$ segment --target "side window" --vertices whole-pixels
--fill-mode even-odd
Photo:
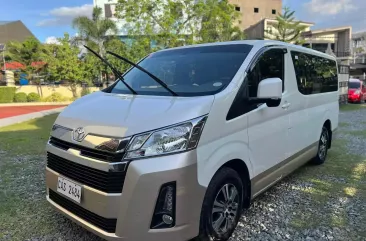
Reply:
[[[249,97],[257,97],[258,84],[264,79],[269,78],[279,78],[282,80],[283,92],[284,90],[284,53],[282,49],[271,49],[263,53],[259,58],[255,65],[249,73],[247,79],[248,81]]]
[[[299,52],[291,51],[292,58],[294,66],[297,82],[299,92],[305,95],[308,95],[322,93],[337,91],[338,89],[338,79],[336,62],[333,60],[321,57],[303,53]]]

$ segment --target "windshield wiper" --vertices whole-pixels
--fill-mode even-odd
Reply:
[[[117,58],[122,60],[135,67],[141,71],[145,73],[162,86],[169,92],[174,96],[178,96],[179,95],[172,90],[160,79],[142,67],[137,64],[136,64],[129,60],[110,51],[108,51],[106,52],[116,57]]]
[[[97,57],[104,63],[109,67],[111,68],[113,72],[124,84],[135,96],[138,93],[134,90],[125,82],[121,72],[114,68],[107,60],[103,58],[97,53],[90,48],[84,45],[83,46],[91,52]]]

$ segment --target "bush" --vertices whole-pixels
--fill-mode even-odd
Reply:
[[[63,96],[59,93],[56,92],[54,93],[49,96],[44,98],[43,101],[46,102],[58,102],[67,101],[70,99],[68,98]]]
[[[14,97],[14,102],[20,103],[21,102],[27,102],[27,94],[23,92],[18,92],[20,93],[16,93]]]
[[[89,94],[92,92],[88,89],[90,88],[83,88],[81,92],[81,96],[84,96]]]
[[[9,103],[13,102],[15,94],[16,88],[14,87],[10,87],[4,86],[6,87],[0,87],[0,103]]]
[[[32,92],[33,93],[29,93],[27,97],[27,101],[30,102],[39,102],[40,100],[41,99],[39,94]]]

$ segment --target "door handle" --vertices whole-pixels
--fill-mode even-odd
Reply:
[[[282,105],[283,110],[284,109],[288,109],[290,107],[290,103],[286,103]]]

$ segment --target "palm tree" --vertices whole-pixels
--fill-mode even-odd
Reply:
[[[117,32],[117,28],[116,24],[113,20],[102,17],[102,9],[98,7],[94,7],[91,19],[85,16],[78,17],[73,20],[73,27],[77,29],[79,34],[80,35],[78,39],[89,44],[96,45],[99,55],[103,57],[105,56],[105,47],[107,41],[113,38],[112,36]],[[112,34],[109,36],[106,34]]]
[[[81,40],[88,42],[92,42],[97,45],[99,54],[103,57],[105,53],[105,44],[110,38],[106,35],[109,33],[113,35],[117,32],[117,28],[116,24],[113,20],[102,17],[102,9],[98,7],[94,7],[91,19],[85,16],[78,17],[73,20],[73,27],[77,29],[80,36]]]

